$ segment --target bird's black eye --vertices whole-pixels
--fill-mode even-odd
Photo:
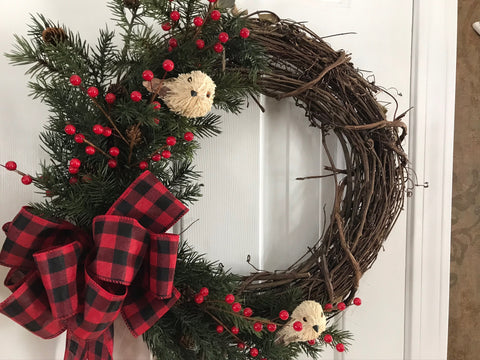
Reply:
[[[306,322],[307,322],[307,318],[305,317],[303,317],[303,321]]]
[[[207,98],[210,98],[211,94],[210,92],[207,92],[206,95]]]
[[[192,82],[193,81],[192,77],[190,77],[186,80],[188,80],[188,82]]]

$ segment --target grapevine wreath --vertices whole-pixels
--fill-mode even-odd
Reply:
[[[121,45],[117,47],[113,30],[101,30],[96,46],[89,46],[75,33],[41,15],[33,16],[28,38],[17,36],[15,49],[7,55],[13,64],[29,65],[31,93],[49,106],[51,116],[40,141],[50,157],[36,176],[23,173],[12,159],[1,166],[19,174],[24,185],[32,183],[45,195],[45,201],[22,208],[16,218],[2,227],[7,236],[0,257],[0,263],[11,268],[5,283],[13,294],[0,304],[0,311],[35,334],[47,339],[67,331],[66,359],[111,359],[113,346],[113,321],[121,315],[134,336],[142,335],[149,349],[157,359],[293,359],[302,351],[315,358],[328,346],[344,351],[349,344],[350,333],[334,328],[330,319],[361,299],[355,297],[362,274],[371,267],[402,209],[407,181],[407,158],[401,146],[407,130],[396,108],[388,121],[386,108],[375,99],[382,88],[364,78],[344,51],[336,51],[300,22],[279,19],[268,11],[251,14],[239,11],[230,0],[113,0],[108,3],[121,34]],[[247,276],[230,273],[218,262],[209,261],[167,230],[189,210],[185,206],[200,197],[199,175],[192,164],[199,138],[218,134],[220,116],[209,110],[213,107],[238,114],[248,96],[256,101],[259,93],[279,100],[291,97],[304,112],[310,126],[317,128],[330,163],[325,169],[334,180],[335,200],[322,237],[285,271],[256,271]],[[335,162],[325,138],[335,136],[344,152],[341,164]]]

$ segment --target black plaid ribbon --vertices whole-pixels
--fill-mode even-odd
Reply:
[[[95,217],[93,224],[93,235],[88,234],[68,222],[48,220],[32,214],[27,207],[22,208],[13,221],[2,226],[7,236],[0,255],[0,263],[11,268],[5,280],[5,284],[13,294],[0,304],[0,312],[4,314],[33,333],[45,339],[56,337],[67,329],[67,344],[64,358],[70,360],[90,359],[88,360],[112,359],[113,349],[113,321],[121,314],[132,334],[136,337],[144,333],[168,311],[181,296],[173,285],[178,246],[178,235],[164,233],[189,210],[165,188],[152,173],[147,171],[138,177],[104,215]]]

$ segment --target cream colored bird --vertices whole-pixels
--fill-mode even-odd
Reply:
[[[288,345],[293,342],[307,341],[315,339],[326,329],[326,319],[321,305],[315,301],[308,300],[303,302],[295,308],[291,315],[290,320],[281,328],[277,334],[275,341],[278,344]],[[302,325],[302,329],[298,331],[294,329],[294,324],[299,321]]]

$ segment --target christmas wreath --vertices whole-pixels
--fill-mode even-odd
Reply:
[[[50,107],[51,117],[40,139],[50,158],[35,177],[21,172],[13,160],[1,166],[20,174],[23,184],[33,183],[46,195],[46,201],[23,208],[15,218],[3,227],[7,237],[0,255],[0,263],[12,267],[5,282],[13,294],[0,305],[0,311],[39,336],[49,339],[67,330],[66,359],[110,359],[113,353],[113,320],[121,315],[135,337],[143,334],[146,344],[157,359],[293,359],[302,351],[316,358],[326,345],[344,352],[352,336],[326,322],[349,306],[362,303],[355,296],[362,274],[371,267],[402,209],[407,179],[407,158],[401,145],[407,130],[396,108],[388,121],[385,108],[375,98],[382,88],[364,78],[344,51],[336,51],[303,24],[278,18],[270,12],[247,14],[228,2],[217,0],[112,0],[109,4],[121,33],[122,46],[116,47],[114,31],[101,30],[96,46],[88,46],[80,36],[40,15],[33,16],[28,38],[16,36],[16,47],[8,56],[14,64],[29,66],[31,92]],[[335,181],[335,200],[322,237],[306,251],[305,255],[284,271],[256,271],[245,277],[225,270],[221,263],[209,261],[167,230],[188,211],[185,205],[199,198],[201,187],[192,161],[200,138],[219,134],[220,116],[210,112],[211,106],[238,114],[248,96],[255,100],[260,93],[279,100],[290,96],[320,134],[330,164],[325,169]],[[343,151],[342,164],[336,163],[325,138],[335,135]]]

